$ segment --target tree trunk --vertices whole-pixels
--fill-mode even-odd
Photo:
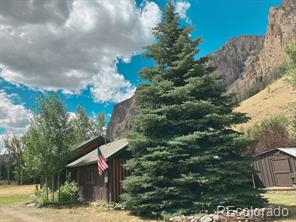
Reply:
[[[7,165],[7,179],[9,185],[10,183],[10,165]]]
[[[51,200],[53,204],[54,202],[54,193],[55,187],[54,186],[55,176],[52,176],[51,187],[51,193],[52,191],[51,196],[52,194],[51,199],[53,200]]]
[[[46,187],[46,200],[48,201],[49,200],[48,189],[48,177],[47,175],[45,179]]]
[[[60,173],[58,176],[58,202],[60,202]]]
[[[20,183],[22,186],[23,182],[23,168],[21,167],[20,173],[21,171],[20,179]]]
[[[19,178],[21,178],[21,174],[20,170],[21,172],[21,167],[19,163],[17,165],[17,184],[20,185],[21,184],[21,180],[20,182],[21,179]]]

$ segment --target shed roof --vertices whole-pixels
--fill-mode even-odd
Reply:
[[[277,149],[292,156],[296,157],[296,148],[279,148]]]
[[[275,149],[268,150],[263,152],[256,155],[254,156],[259,156],[263,154],[265,154],[272,151],[277,150],[281,151],[294,157],[296,157],[296,148],[273,148]]]
[[[83,166],[92,164],[97,162],[98,156],[98,149],[99,149],[101,153],[107,160],[120,151],[128,145],[128,142],[126,138],[124,138],[109,143],[101,146],[99,148],[92,151],[65,166],[69,168]]]

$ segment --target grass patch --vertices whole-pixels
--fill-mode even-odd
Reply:
[[[265,199],[266,198],[267,198],[270,205],[279,206],[282,208],[287,208],[289,211],[289,217],[287,218],[280,218],[273,220],[279,222],[281,221],[294,222],[296,221],[296,191],[269,191],[264,194]]]
[[[31,195],[29,194],[24,194],[26,195],[22,195],[6,196],[0,196],[0,206],[3,205],[9,205],[19,203],[25,202],[25,201],[29,200]]]

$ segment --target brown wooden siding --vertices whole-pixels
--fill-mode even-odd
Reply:
[[[99,201],[107,202],[108,200],[108,187],[104,180],[105,175],[107,172],[101,176],[98,174],[97,165],[97,164],[81,167],[78,168],[78,178],[79,192],[81,197],[86,200],[90,201],[94,201],[101,202]],[[89,180],[90,176],[90,174],[93,174],[93,181]]]
[[[281,186],[282,187],[287,187],[291,186],[296,185],[296,158],[292,156],[278,150],[274,150],[263,154],[256,157],[253,163],[254,168],[255,172],[254,178],[256,186],[260,188]]]
[[[129,152],[123,152],[113,157],[107,161],[108,168],[102,176],[98,175],[97,164],[94,164],[86,166],[69,169],[72,179],[77,181],[79,188],[79,193],[80,197],[84,199],[89,201],[106,202],[118,202],[122,193],[123,193],[122,184],[123,179],[128,175],[128,171],[125,170],[123,166],[129,158]],[[91,175],[90,177],[90,172],[93,172],[93,179]]]
[[[110,180],[111,178],[109,186],[111,193],[111,201],[114,202],[118,202],[120,199],[120,195],[123,193],[122,184],[123,179],[128,175],[128,172],[123,168],[123,164],[125,164],[128,158],[125,156],[119,156],[114,158],[110,161],[109,170],[110,174],[109,176]]]

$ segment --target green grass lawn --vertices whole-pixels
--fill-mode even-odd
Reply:
[[[279,206],[282,208],[287,208],[289,211],[289,217],[285,219],[279,219],[274,221],[287,221],[292,222],[296,221],[296,191],[269,191],[264,194],[265,199],[266,197],[270,205]]]
[[[5,196],[0,196],[0,206],[3,205],[7,205],[19,203],[25,202],[25,201],[29,200],[31,195],[27,194],[25,195],[21,195]]]

